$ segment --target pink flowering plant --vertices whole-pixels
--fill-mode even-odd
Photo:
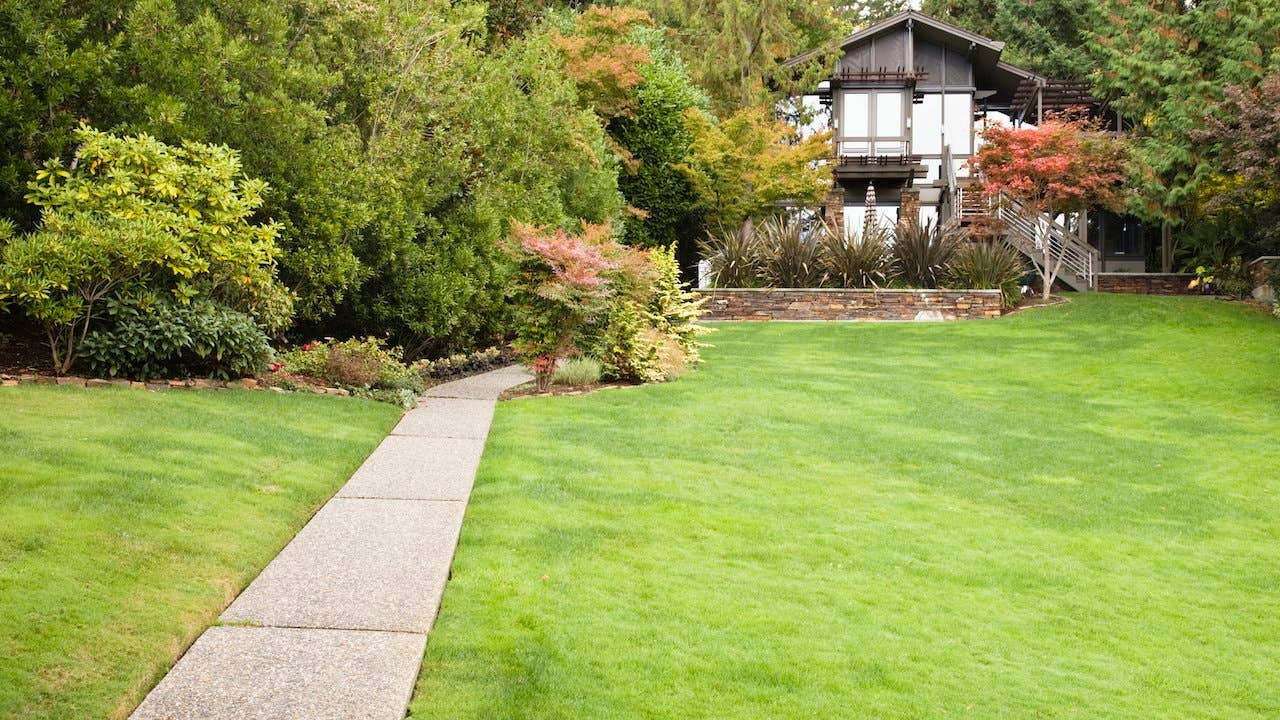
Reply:
[[[575,234],[559,229],[550,229],[517,223],[513,225],[508,251],[518,266],[514,287],[517,328],[514,349],[534,373],[538,390],[547,390],[559,360],[575,353],[579,332],[607,313],[614,290],[611,278],[622,266],[627,251],[613,238],[610,226],[583,224],[581,232]]]

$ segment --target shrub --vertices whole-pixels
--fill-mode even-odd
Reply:
[[[553,375],[552,382],[559,385],[574,386],[590,385],[600,382],[603,371],[603,366],[598,360],[588,357],[570,358],[560,365]]]
[[[1253,280],[1243,260],[1240,256],[1231,257],[1217,275],[1218,283],[1218,291],[1222,294],[1237,299],[1244,299],[1250,297],[1254,287]]]
[[[910,287],[923,288],[936,288],[942,283],[948,266],[953,256],[966,236],[964,229],[953,223],[938,225],[931,221],[925,224],[915,223],[900,223],[896,228],[892,250],[895,267],[895,279]]]
[[[966,243],[956,252],[946,273],[946,281],[949,287],[972,289],[998,289],[1002,291],[1004,305],[1010,306],[1017,303],[1021,295],[1021,280],[1026,272],[1022,254],[1008,243],[998,240],[985,240]]]
[[[665,379],[660,366],[657,345],[654,341],[656,333],[647,322],[642,309],[637,303],[628,300],[616,303],[611,308],[596,351],[602,363],[604,375],[613,379],[629,382],[654,382]]]
[[[609,299],[613,291],[606,274],[619,268],[624,249],[612,238],[609,226],[584,224],[582,233],[578,235],[516,223],[512,229],[512,240],[507,250],[519,266],[515,284],[517,352],[534,372],[537,388],[546,390],[559,359],[573,352],[583,326],[609,312]]]
[[[110,377],[124,376],[139,379],[199,376],[230,378],[254,375],[264,370],[272,355],[267,338],[251,317],[206,299],[182,303],[167,299],[160,301],[107,302],[108,327],[93,330],[82,340],[80,356],[94,374]]]
[[[755,234],[741,229],[726,230],[722,228],[719,232],[709,233],[705,239],[700,242],[700,251],[703,258],[707,260],[710,266],[710,282],[713,287],[726,288],[744,288],[759,287],[762,282],[759,252]]]
[[[817,287],[822,284],[823,274],[819,243],[814,233],[807,232],[803,224],[797,221],[779,217],[766,219],[756,230],[761,275],[766,283],[772,287],[793,288]]]
[[[628,261],[611,277],[619,290],[611,297],[609,314],[593,329],[582,349],[602,361],[604,376],[630,382],[661,382],[673,377],[700,360],[698,336],[706,330],[696,324],[704,301],[681,283],[673,246],[631,254]]]
[[[1188,288],[1198,290],[1203,294],[1222,295],[1243,300],[1251,295],[1253,288],[1253,282],[1241,258],[1237,256],[1228,259],[1217,268],[1207,268],[1202,265],[1195,267],[1196,278],[1189,283]]]
[[[1268,281],[1273,293],[1273,314],[1280,319],[1280,261],[1273,261],[1273,263]]]
[[[467,354],[456,354],[434,360],[420,360],[414,363],[412,367],[422,378],[443,378],[471,371],[477,371],[487,369],[504,360],[504,353],[502,349],[497,347],[493,347]]]
[[[700,361],[699,349],[702,345],[697,338],[707,330],[697,324],[706,299],[691,291],[680,279],[679,267],[674,244],[665,248],[656,248],[649,251],[649,259],[656,271],[648,311],[653,327],[663,335],[672,339],[683,352],[683,365],[696,364]]]
[[[11,300],[46,328],[56,372],[68,372],[76,360],[80,346],[109,302],[147,294],[170,295],[183,302],[205,297],[236,311],[250,313],[273,331],[287,324],[291,296],[275,282],[276,225],[249,222],[262,201],[265,183],[241,177],[239,155],[225,147],[191,144],[176,149],[145,135],[121,138],[82,127],[74,135],[79,144],[75,162],[68,170],[57,158],[46,163],[32,183],[29,199],[42,209],[40,224],[34,233],[5,240],[0,248],[0,301]]]
[[[370,338],[339,341],[328,340],[305,344],[282,354],[277,369],[286,381],[290,376],[307,378],[350,390],[354,395],[392,403],[411,408],[425,387],[423,376],[416,366],[407,366],[401,360],[401,350],[397,347],[389,347],[382,339]]]
[[[843,288],[875,288],[886,284],[893,273],[893,255],[890,248],[890,233],[880,226],[874,226],[860,235],[855,232],[845,232],[844,228],[827,223],[822,230],[821,241],[821,264],[827,285]]]

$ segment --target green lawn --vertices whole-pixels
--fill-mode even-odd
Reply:
[[[413,719],[591,718],[1273,718],[1280,717],[1280,324],[1257,310],[1207,299],[1096,295],[994,321],[915,325],[720,325],[702,370],[673,384],[501,404],[464,528],[462,543],[414,702]]]
[[[178,656],[353,472],[398,418],[397,408],[367,401],[242,391],[147,392],[116,388],[95,389],[25,386],[0,389],[0,719],[96,720],[125,717]]]

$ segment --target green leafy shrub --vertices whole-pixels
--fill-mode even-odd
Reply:
[[[899,224],[895,230],[892,250],[895,269],[895,279],[907,287],[920,288],[937,288],[943,282],[948,266],[966,235],[964,229],[953,223],[938,225],[931,221],[923,224],[911,222]]]
[[[601,380],[603,372],[603,367],[599,360],[589,357],[577,357],[568,359],[559,366],[553,375],[552,380],[553,384],[569,386],[579,386],[595,384]]]
[[[1237,299],[1244,299],[1252,295],[1253,281],[1242,259],[1237,256],[1225,260],[1219,267],[1211,268],[1201,265],[1195,268],[1196,277],[1188,285],[1188,289],[1199,290],[1202,294],[1221,295]]]
[[[1244,299],[1250,297],[1254,288],[1253,280],[1243,259],[1239,256],[1235,256],[1229,259],[1218,275],[1218,291],[1222,294],[1235,299]]]
[[[747,288],[760,287],[763,281],[760,266],[760,253],[755,234],[741,229],[722,229],[718,232],[710,233],[700,242],[700,250],[702,257],[708,261],[710,268],[710,282],[713,287],[724,288]]]
[[[673,247],[628,253],[626,260],[609,276],[616,289],[610,300],[610,310],[601,323],[592,328],[582,348],[587,354],[601,360],[605,377],[628,382],[661,382],[671,379],[700,361],[698,336],[706,330],[697,324],[704,301],[681,283]]]
[[[203,297],[253,317],[267,329],[278,330],[288,321],[290,296],[275,280],[277,226],[250,222],[262,201],[265,183],[241,176],[239,155],[224,147],[188,143],[177,149],[146,135],[119,137],[82,127],[74,135],[79,144],[74,164],[68,169],[57,158],[46,162],[32,183],[29,199],[41,209],[41,222],[34,233],[4,238],[0,251],[0,301],[12,301],[46,328],[56,371],[67,373],[76,361],[81,340],[88,336],[110,302],[149,294],[170,296],[184,302]]]
[[[760,272],[767,286],[783,288],[804,288],[821,286],[823,279],[823,271],[820,245],[813,233],[808,233],[801,222],[781,217],[773,217],[762,222],[756,230]]]
[[[1271,270],[1268,281],[1273,293],[1273,314],[1280,319],[1280,261],[1273,261]]]
[[[821,264],[827,285],[842,288],[876,288],[885,285],[893,274],[894,257],[891,251],[889,231],[877,225],[862,234],[847,232],[843,228],[828,224],[824,227],[820,238]]]
[[[1002,291],[1004,305],[1013,306],[1021,298],[1021,279],[1027,273],[1022,254],[1008,243],[996,239],[964,243],[954,255],[946,272],[946,283],[949,287],[969,289],[998,289]]]
[[[81,343],[80,356],[93,373],[108,377],[153,378],[203,376],[227,379],[254,375],[264,370],[273,356],[267,338],[251,317],[207,299],[200,299],[185,303],[165,299],[160,301],[106,302],[109,325],[92,330]]]

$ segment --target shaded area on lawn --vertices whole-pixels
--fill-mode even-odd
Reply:
[[[1104,717],[1259,718],[1280,715],[1280,345],[1280,324],[1252,308],[1207,299],[1092,295],[995,321],[918,325],[725,325],[712,335],[704,368],[674,384],[573,398],[530,399],[500,406],[413,708],[414,718],[519,718]]]
[[[367,401],[235,391],[150,393],[113,388],[82,389],[42,386],[0,389],[0,655],[0,718],[117,718],[126,716],[182,651],[348,477],[397,420],[397,408]]]

